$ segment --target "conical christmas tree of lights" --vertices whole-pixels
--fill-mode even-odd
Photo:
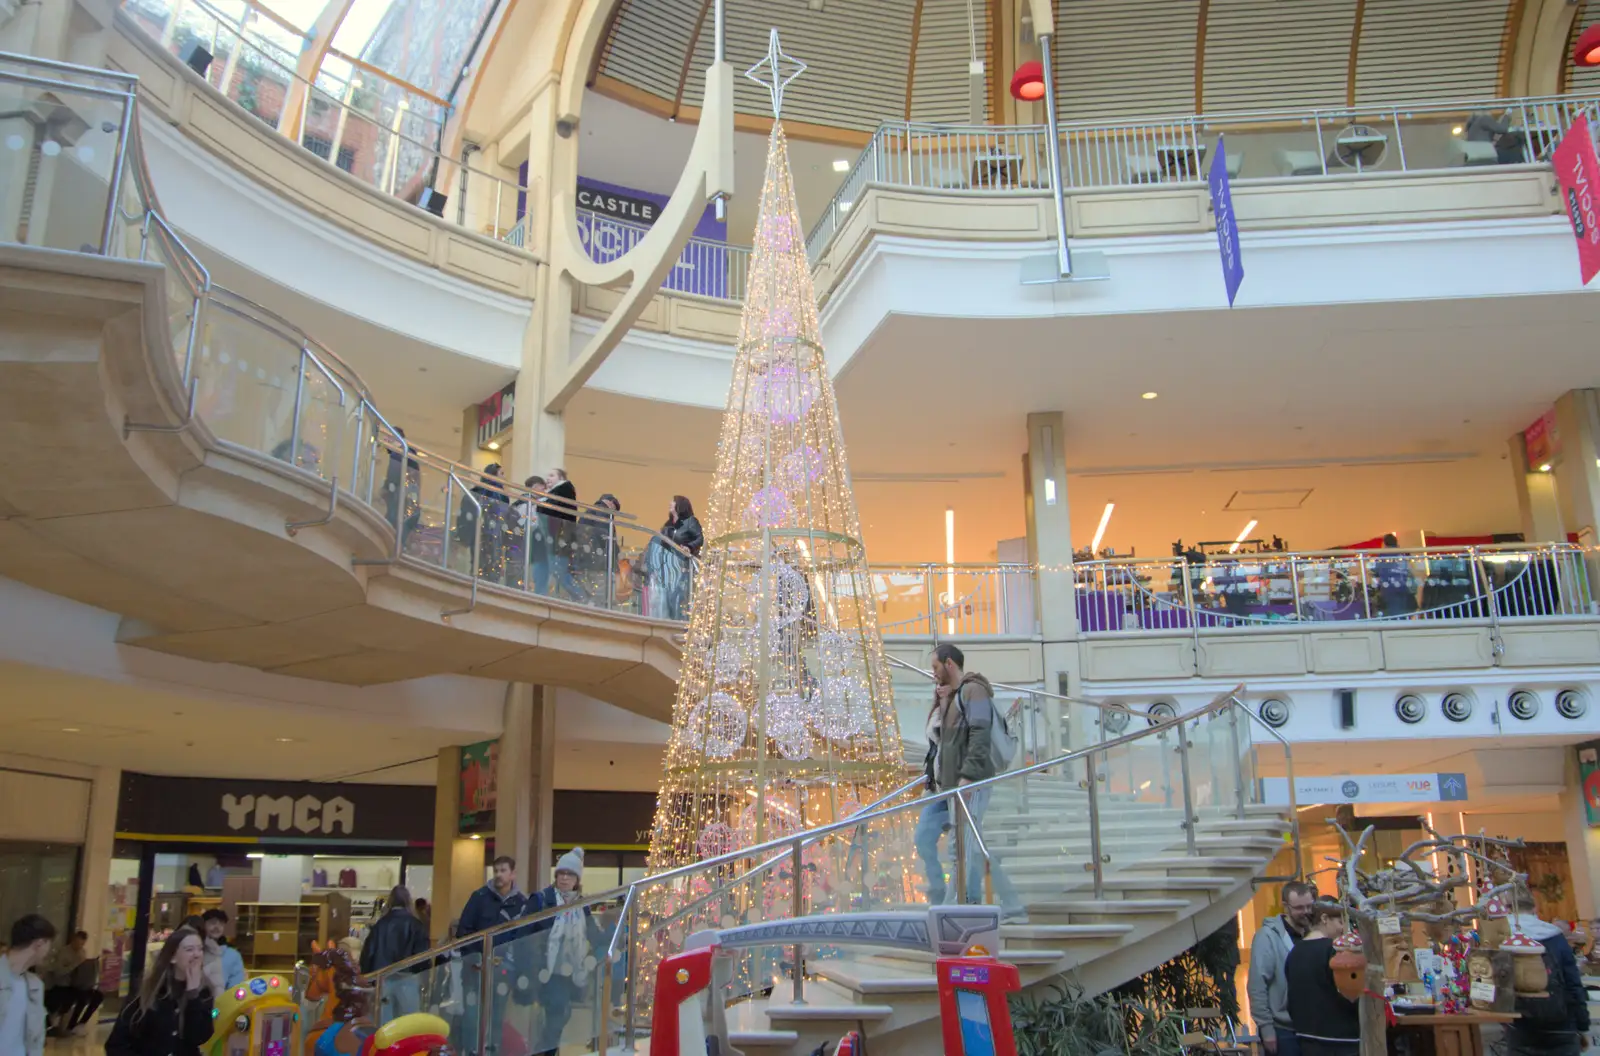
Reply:
[[[702,551],[650,854],[652,872],[685,865],[842,818],[903,783],[902,747],[836,405],[820,339],[815,294],[794,199],[785,135],[774,121],[731,385],[704,524],[707,541]]]

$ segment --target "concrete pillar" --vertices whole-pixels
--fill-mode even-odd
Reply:
[[[1594,919],[1600,912],[1600,828],[1591,827],[1588,822],[1578,765],[1578,753],[1584,749],[1568,749],[1566,754],[1564,790],[1560,798],[1560,808],[1566,836],[1569,863],[1573,880],[1574,894],[1579,918],[1585,921]]]
[[[484,841],[459,836],[460,796],[460,748],[452,746],[439,750],[436,782],[431,939],[436,943],[446,939],[452,921],[458,918],[472,892],[484,884]]]
[[[571,357],[571,323],[574,286],[570,279],[545,263],[537,268],[532,316],[525,338],[516,392],[516,410],[509,464],[518,479],[564,465],[565,445],[563,416],[544,410],[564,376]],[[529,147],[527,249],[545,261],[551,259],[551,224],[569,220],[553,216],[554,189],[575,187],[577,175],[576,131],[561,136],[557,127],[559,84],[546,80],[530,102],[528,117]]]
[[[1555,403],[1555,413],[1560,449],[1554,454],[1551,473],[1541,475],[1553,478],[1557,506],[1564,528],[1583,536],[1593,545],[1600,522],[1600,392],[1594,389],[1570,390]]]
[[[107,919],[111,860],[113,853],[121,773],[120,769],[113,767],[97,767],[93,777],[81,864],[81,871],[76,918],[78,928],[88,933],[87,950],[101,951],[108,937]]]
[[[517,860],[519,878],[525,890],[534,890],[550,883],[555,731],[554,689],[514,682],[508,685],[496,772],[496,826],[495,839],[497,855],[509,855]]]
[[[1065,467],[1064,416],[1059,411],[1028,414],[1029,451],[1025,461],[1027,490],[1024,498],[1030,557],[1038,570],[1036,607],[1042,640],[1045,690],[1071,696],[1082,690],[1077,638],[1078,633],[1072,567],[1072,547]],[[1054,739],[1045,749],[1059,752],[1085,743],[1082,724],[1086,717],[1073,714],[1071,722],[1060,722],[1061,710],[1054,701],[1045,713],[1055,718],[1048,725]]]
[[[1516,489],[1521,526],[1524,537],[1530,543],[1563,541],[1566,535],[1556,494],[1554,475],[1527,463],[1523,434],[1518,433],[1509,440],[1509,456]]]

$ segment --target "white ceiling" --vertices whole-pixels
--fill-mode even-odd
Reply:
[[[944,510],[956,509],[957,560],[990,560],[997,540],[1023,535],[1021,463],[1029,411],[1063,411],[1074,544],[1087,546],[1107,501],[1118,505],[1103,545],[1148,556],[1166,555],[1172,541],[1231,539],[1253,518],[1263,538],[1277,534],[1300,550],[1335,546],[1394,531],[1413,544],[1420,536],[1519,531],[1507,441],[1568,389],[1600,385],[1600,362],[1591,349],[1600,301],[1579,295],[993,321],[890,316],[835,381],[868,551],[877,562],[939,560],[944,552]],[[703,500],[715,455],[720,413],[586,390],[571,405],[567,439],[586,494],[614,491],[628,509],[662,509],[673,492]]]

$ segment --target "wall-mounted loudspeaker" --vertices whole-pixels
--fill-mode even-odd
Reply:
[[[205,77],[213,58],[212,53],[205,47],[197,41],[191,41],[181,49],[180,58],[201,77]]]
[[[1151,704],[1147,710],[1147,720],[1149,725],[1153,727],[1176,720],[1177,714],[1176,706],[1169,702],[1161,701]]]
[[[1340,729],[1352,729],[1356,726],[1355,707],[1355,694],[1353,690],[1338,690],[1338,717]]]
[[[1259,715],[1263,722],[1270,727],[1276,729],[1281,728],[1287,724],[1291,715],[1291,710],[1287,701],[1277,698],[1269,698],[1262,701],[1259,707]]]
[[[449,196],[433,188],[424,188],[420,193],[417,204],[421,208],[438,217],[442,217]]]
[[[1569,719],[1577,719],[1583,717],[1588,710],[1587,699],[1581,691],[1576,689],[1566,689],[1557,693],[1555,701],[1555,708],[1562,717]]]
[[[1507,697],[1507,708],[1514,718],[1524,721],[1532,720],[1538,714],[1540,707],[1540,700],[1536,693],[1525,690],[1515,690]]]

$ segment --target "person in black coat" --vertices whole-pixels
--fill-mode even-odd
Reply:
[[[1314,904],[1311,917],[1312,929],[1290,952],[1284,966],[1284,976],[1287,982],[1288,1011],[1302,1056],[1358,1056],[1361,1042],[1359,1006],[1345,997],[1337,990],[1330,963],[1336,951],[1332,941],[1346,933],[1344,907],[1331,900],[1321,900]]]
[[[555,587],[565,591],[569,597],[581,604],[588,604],[591,600],[589,592],[576,582],[572,573],[572,561],[578,542],[577,509],[577,491],[562,467],[549,470],[547,477],[549,499],[544,508],[551,534],[550,563],[553,581],[552,597]]]
[[[147,971],[139,993],[124,1006],[105,1044],[106,1056],[198,1056],[213,1032],[213,998],[203,979],[204,942],[198,932],[188,927],[180,927],[168,938]]]
[[[669,507],[668,517],[661,530],[661,534],[692,557],[697,557],[704,544],[704,535],[689,498],[675,494]],[[677,575],[668,576],[666,607],[666,618],[677,620],[684,618],[692,580],[692,563],[680,554],[674,554]]]
[[[426,952],[430,946],[429,938],[423,923],[411,910],[412,901],[409,889],[398,885],[391,891],[387,911],[372,924],[362,945],[359,963],[362,975],[368,975]],[[419,963],[414,970],[402,970],[386,978],[383,993],[383,1021],[418,1011],[420,1007],[420,993],[414,972],[427,969],[426,961]]]

